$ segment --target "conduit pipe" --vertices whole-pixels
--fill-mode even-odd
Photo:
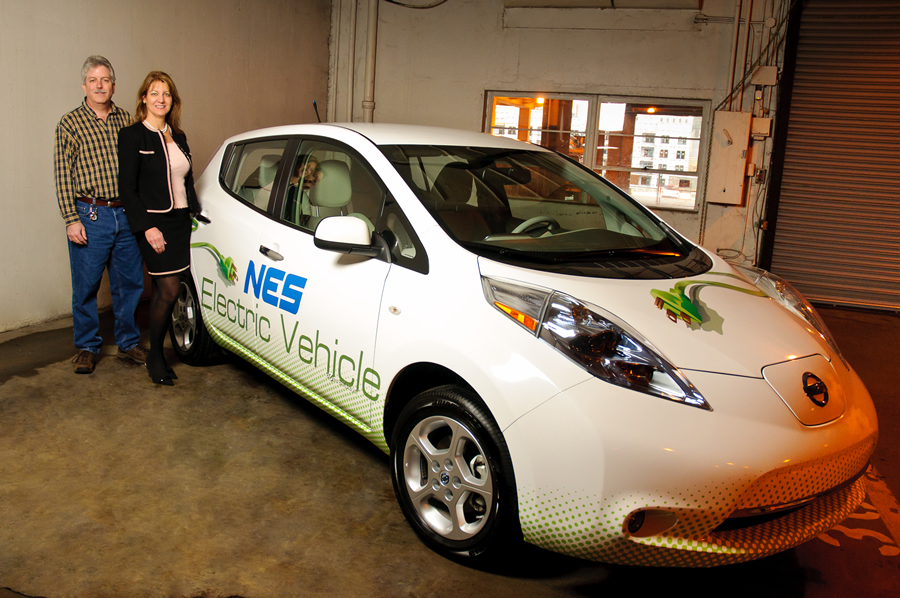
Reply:
[[[742,8],[742,0],[735,0],[734,29],[731,59],[731,72],[727,89],[728,97],[728,111],[732,111],[733,92],[739,37]]]
[[[340,67],[341,37],[342,3],[338,2],[336,6],[336,17],[332,17],[331,38],[334,41],[329,44],[329,71],[327,87],[326,122],[333,122],[337,120],[337,79],[340,72]]]
[[[764,13],[765,25],[764,29],[765,33],[763,48],[766,48],[767,53],[764,64],[767,66],[777,66],[777,48],[773,49],[769,47],[772,31],[776,23],[774,16],[775,6],[774,7],[775,0],[766,0],[766,4]],[[761,116],[769,116],[769,112],[774,86],[767,86],[763,93],[764,96],[762,105],[766,107],[766,112],[762,113]]]
[[[739,111],[743,112],[744,94],[744,81],[746,80],[748,55],[751,43],[751,19],[753,15],[754,5],[754,0],[749,0],[747,14],[745,21],[746,23],[743,47],[743,56],[741,72],[741,81],[740,88],[738,92],[739,104]]]
[[[369,123],[375,122],[373,118],[375,105],[374,97],[375,75],[375,59],[377,40],[378,0],[369,0],[369,5],[367,29],[367,46],[365,81],[365,94],[362,104],[364,116],[364,122]]]
[[[348,74],[347,111],[347,122],[353,122],[353,110],[355,75],[356,36],[358,4],[358,0],[350,0],[351,7],[350,14],[349,39]]]

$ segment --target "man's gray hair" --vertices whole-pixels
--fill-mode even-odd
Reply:
[[[86,76],[88,71],[94,68],[101,66],[105,67],[109,70],[111,83],[115,86],[115,72],[110,62],[105,57],[98,55],[94,55],[88,57],[85,61],[82,68],[82,80],[83,84],[86,83]]]

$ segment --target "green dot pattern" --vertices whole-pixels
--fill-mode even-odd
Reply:
[[[873,451],[877,439],[875,434],[863,441],[833,455],[771,471],[754,481],[737,479],[721,486],[707,486],[653,495],[622,495],[605,497],[568,492],[520,489],[520,521],[525,540],[546,549],[594,561],[645,566],[700,567],[736,563],[761,558],[799,545],[830,529],[856,509],[866,496],[862,479],[818,498],[798,510],[768,522],[737,530],[714,531],[738,506],[786,504],[837,486],[862,470]],[[657,508],[674,513],[678,519],[674,526],[659,534],[641,538],[628,535],[624,524],[632,512]]]
[[[281,383],[304,396],[314,404],[354,429],[384,452],[389,450],[382,429],[383,417],[378,417],[378,426],[367,425],[357,414],[365,414],[374,404],[362,394],[358,394],[325,373],[325,368],[316,368],[301,361],[296,353],[286,353],[283,346],[260,354],[247,350],[247,346],[259,345],[252,332],[224,320],[228,326],[211,325],[207,319],[207,328],[217,343],[238,354]],[[315,391],[323,388],[328,390],[328,396],[333,398],[327,399]],[[385,399],[381,398],[376,405],[383,407]],[[210,318],[210,312],[203,310],[204,318]],[[289,376],[284,372],[296,372],[295,376]],[[269,344],[281,341],[274,337]]]
[[[875,447],[878,435],[873,435],[838,453],[794,465],[788,465],[761,476],[743,495],[735,508],[745,509],[786,503],[798,497],[807,497],[823,492],[838,485],[864,469]]]

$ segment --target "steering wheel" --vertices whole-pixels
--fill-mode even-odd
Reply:
[[[549,216],[539,215],[528,219],[517,226],[510,232],[513,234],[527,233],[540,227],[545,227],[548,231],[560,228],[559,223],[553,218]]]

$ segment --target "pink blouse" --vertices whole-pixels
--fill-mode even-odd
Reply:
[[[170,170],[172,179],[172,188],[174,199],[174,206],[176,209],[189,207],[186,195],[185,178],[188,173],[190,168],[190,164],[188,160],[176,143],[168,141],[167,146]]]

